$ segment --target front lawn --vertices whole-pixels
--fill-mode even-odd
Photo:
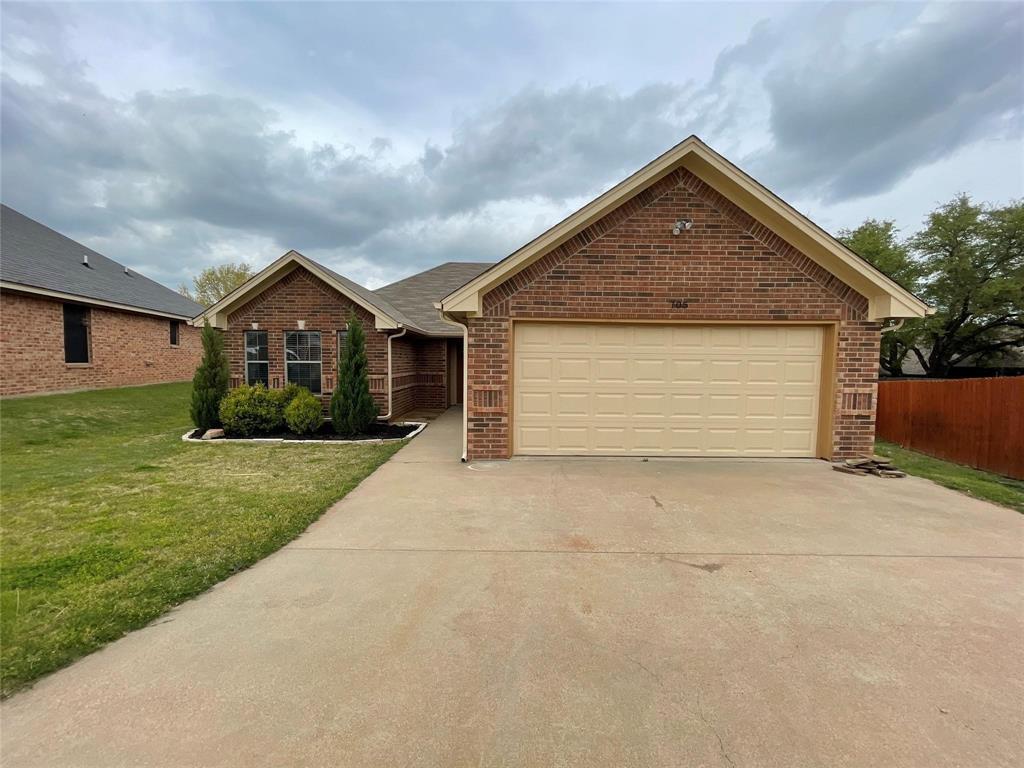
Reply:
[[[1024,482],[939,459],[879,440],[876,444],[876,453],[892,459],[896,466],[910,474],[926,478],[947,487],[1024,513]]]
[[[185,383],[8,400],[0,404],[0,493],[2,499],[0,587],[0,687],[4,696],[137,627],[283,546],[399,449],[400,445],[195,445],[179,440],[188,427],[189,384]]]

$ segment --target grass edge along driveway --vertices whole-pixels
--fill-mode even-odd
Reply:
[[[945,487],[1024,513],[1024,482],[940,459],[884,441],[876,441],[876,453],[892,459],[898,468],[910,474],[930,480]]]
[[[0,688],[4,697],[137,628],[285,545],[405,444],[365,445],[195,445],[179,440],[188,427],[189,383],[177,383],[7,400],[0,404],[0,493],[2,497],[0,591]]]

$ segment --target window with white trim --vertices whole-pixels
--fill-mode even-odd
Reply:
[[[305,387],[315,394],[321,393],[322,356],[321,335],[319,331],[285,331],[285,373],[286,383],[295,383]]]
[[[259,382],[269,387],[269,365],[267,331],[245,331],[245,374],[246,384],[252,385]]]

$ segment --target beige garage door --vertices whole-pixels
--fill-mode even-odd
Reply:
[[[823,332],[815,326],[647,325],[555,323],[516,323],[514,354],[514,452],[523,455],[642,455],[807,457],[815,455]]]

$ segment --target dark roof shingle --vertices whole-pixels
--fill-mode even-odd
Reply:
[[[133,270],[126,273],[124,266],[3,204],[0,220],[0,279],[4,282],[58,292],[179,317],[193,318],[204,309],[199,304]],[[83,254],[88,256],[89,266],[83,266]]]
[[[394,305],[415,327],[432,334],[458,336],[458,328],[441,320],[438,310],[434,308],[433,304],[474,278],[494,264],[487,262],[447,262],[433,268],[377,289],[373,293]]]

